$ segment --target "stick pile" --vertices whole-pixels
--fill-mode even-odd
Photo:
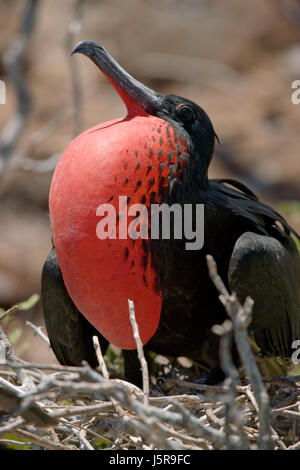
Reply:
[[[150,383],[148,370],[138,332],[133,303],[129,301],[130,318],[136,340],[143,376],[143,391],[124,380],[110,378],[97,338],[93,339],[99,363],[98,370],[93,369],[86,363],[79,367],[75,367],[25,362],[18,358],[4,332],[0,329],[0,445],[29,449],[70,450],[92,450],[105,448],[113,450],[136,449],[142,450],[157,449],[164,450],[259,449],[300,449],[300,398],[300,377],[263,379],[257,367],[248,339],[247,328],[251,320],[252,300],[247,298],[243,307],[234,295],[229,294],[218,274],[213,257],[207,257],[210,275],[218,290],[229,317],[223,324],[214,326],[214,332],[221,336],[220,355],[227,378],[222,385],[212,386],[190,382],[173,374],[172,378],[162,378],[162,387]],[[231,349],[233,337],[237,346],[245,373],[245,377],[241,383],[240,374],[232,360]],[[30,325],[47,345],[48,338],[35,326]]]

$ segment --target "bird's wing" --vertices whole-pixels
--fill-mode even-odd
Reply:
[[[269,206],[260,201],[252,191],[243,184],[234,180],[228,179],[216,179],[214,180],[209,180],[211,190],[209,192],[201,191],[200,197],[205,202],[212,203],[228,211],[234,215],[248,222],[249,226],[256,232],[267,235],[272,235],[281,238],[288,238],[291,233],[297,238],[300,239],[299,235],[295,231],[279,213]],[[277,225],[280,223],[283,230]]]
[[[55,249],[53,248],[45,262],[42,273],[41,285],[42,301],[46,326],[52,348],[59,362],[66,365],[81,365],[82,360],[86,360],[93,368],[98,365],[92,340],[92,336],[97,335],[103,352],[104,353],[107,347],[108,343],[77,309],[69,295],[65,286],[59,265]]]
[[[226,186],[228,185],[232,186],[232,187],[237,189],[241,192],[247,195],[256,200],[258,200],[258,198],[254,192],[244,184],[242,182],[229,178],[216,178],[218,179],[214,179],[210,180],[211,182],[219,184],[226,185],[225,188],[227,188],[228,194],[233,194],[237,192],[235,191],[230,191],[230,187]]]
[[[237,239],[230,261],[228,276],[231,290],[236,293],[242,303],[248,295],[254,299],[253,319],[250,328],[254,334],[256,342],[264,354],[273,356],[290,357],[293,351],[293,341],[300,339],[300,257],[293,245],[288,243],[288,239],[282,242],[272,237],[250,232],[246,232]]]

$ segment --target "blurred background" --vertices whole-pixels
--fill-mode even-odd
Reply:
[[[124,115],[125,108],[115,91],[93,64],[82,56],[69,57],[73,46],[80,40],[91,39],[101,42],[132,75],[158,91],[186,96],[201,105],[211,118],[220,140],[209,172],[210,177],[234,177],[249,185],[263,200],[279,210],[299,232],[300,228],[300,174],[299,155],[300,133],[300,105],[291,104],[292,82],[300,78],[300,2],[293,0],[255,0],[244,2],[236,0],[39,0],[0,0],[0,79],[6,83],[6,104],[0,104],[0,303],[2,312],[21,301],[20,309],[4,316],[1,321],[19,355],[25,359],[43,362],[55,360],[49,348],[24,322],[29,321],[39,326],[44,324],[39,297],[42,265],[52,245],[48,213],[48,196],[52,175],[60,155],[74,136],[88,127]]]

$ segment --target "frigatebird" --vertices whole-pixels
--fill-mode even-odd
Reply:
[[[212,326],[226,320],[226,313],[208,273],[206,255],[211,254],[216,261],[220,275],[230,290],[236,293],[242,303],[248,295],[254,299],[253,317],[249,328],[264,356],[290,357],[294,340],[300,339],[300,258],[292,236],[300,238],[283,217],[270,207],[259,200],[253,192],[240,182],[228,179],[208,179],[208,169],[213,155],[216,136],[211,120],[200,106],[183,97],[155,92],[129,75],[99,43],[83,40],[72,51],[89,57],[111,82],[127,107],[127,117],[97,125],[78,136],[66,149],[55,170],[50,192],[50,218],[53,237],[53,248],[44,265],[42,276],[42,298],[46,326],[54,353],[62,364],[77,365],[86,359],[93,367],[97,364],[92,339],[92,335],[98,335],[103,352],[110,342],[123,349],[126,379],[139,384],[141,379],[135,344],[129,320],[127,299],[134,300],[140,334],[145,350],[169,356],[185,356],[197,361],[210,372],[206,377],[206,383],[215,383],[221,379],[219,364],[219,339],[212,331]],[[180,240],[174,236],[174,219],[170,216],[171,237],[145,238],[116,237],[116,233],[127,210],[132,204],[141,204],[147,208],[154,204],[178,205],[184,210],[188,206],[193,208],[192,216],[194,225],[196,205],[204,205],[204,242],[200,249],[187,249],[184,234]],[[99,239],[96,234],[99,221],[109,204],[117,216],[117,222],[107,229],[107,238]],[[121,195],[126,202],[122,207],[117,206]]]

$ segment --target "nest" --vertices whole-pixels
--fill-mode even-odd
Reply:
[[[6,448],[64,450],[172,450],[271,449],[300,449],[300,400],[300,376],[275,378],[263,378],[259,370],[249,341],[247,329],[250,322],[253,303],[249,297],[242,306],[234,295],[229,294],[217,273],[213,258],[207,257],[211,277],[220,293],[220,299],[226,308],[229,318],[223,325],[214,326],[214,332],[220,336],[220,350],[221,364],[227,377],[223,385],[209,386],[193,379],[194,368],[183,367],[179,362],[171,364],[164,361],[159,366],[159,380],[150,379],[136,322],[133,303],[129,301],[129,311],[143,375],[143,390],[123,380],[112,377],[118,373],[116,367],[118,360],[108,366],[102,355],[97,337],[93,338],[99,365],[98,369],[92,369],[86,362],[79,367],[75,367],[25,362],[19,359],[4,332],[0,328],[0,344],[5,354],[0,367],[0,439],[0,445]],[[242,363],[243,377],[234,364],[231,355],[233,337],[237,346]],[[34,327],[39,335],[49,344],[49,340],[38,328]]]

